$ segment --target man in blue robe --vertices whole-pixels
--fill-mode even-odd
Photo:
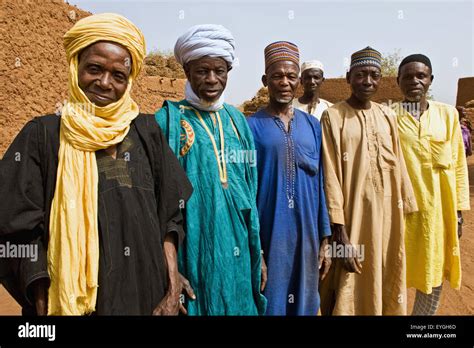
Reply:
[[[323,186],[323,176],[321,154],[321,129],[319,121],[312,116],[291,106],[299,83],[299,49],[292,43],[280,41],[265,47],[265,73],[262,77],[262,81],[269,91],[270,101],[267,106],[250,117],[248,121],[254,137],[257,152],[258,184],[257,205],[260,222],[260,234],[264,258],[267,265],[268,277],[264,294],[268,301],[266,315],[317,315],[320,303],[318,290],[319,276],[323,277],[327,274],[330,264],[330,252],[324,252],[331,233]]]

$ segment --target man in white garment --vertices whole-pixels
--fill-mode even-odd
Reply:
[[[313,60],[302,63],[300,81],[305,93],[299,98],[295,98],[293,101],[293,106],[314,116],[320,121],[323,112],[329,107],[333,105],[332,103],[319,97],[320,95],[320,89],[325,79],[324,76],[324,71],[323,64],[319,61]]]

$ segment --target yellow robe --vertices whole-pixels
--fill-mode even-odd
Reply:
[[[369,110],[355,110],[345,101],[336,104],[325,111],[322,117],[324,173],[327,202],[331,223],[344,224],[351,243],[364,248],[361,274],[345,272],[341,258],[333,259],[333,265],[327,278],[321,285],[322,314],[347,315],[406,315],[406,286],[404,232],[404,214],[417,210],[416,201],[403,159],[399,141],[396,118],[392,110],[374,102]]]
[[[405,238],[407,262],[407,285],[428,294],[432,292],[432,288],[440,286],[444,279],[448,280],[453,288],[459,289],[461,282],[461,268],[459,244],[457,233],[457,210],[470,210],[467,166],[457,111],[454,107],[441,103],[430,101],[428,110],[424,112],[419,122],[413,117],[399,104],[395,104],[393,108],[398,115],[397,119],[402,148],[407,167],[414,189],[419,209],[419,212],[407,216]]]

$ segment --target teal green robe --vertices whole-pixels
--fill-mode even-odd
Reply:
[[[243,114],[235,108],[225,103],[219,113],[223,127],[228,183],[228,188],[223,188],[219,176],[218,164],[210,138],[190,104],[185,100],[178,102],[165,101],[162,108],[155,115],[157,121],[164,133],[172,150],[178,158],[194,188],[194,192],[185,207],[186,225],[186,237],[179,254],[179,270],[190,282],[198,299],[187,301],[186,305],[189,315],[263,315],[266,308],[266,298],[260,293],[261,271],[261,248],[259,236],[259,220],[256,206],[257,180],[256,153],[252,134]],[[218,149],[221,149],[219,129],[215,114],[198,110],[208,128],[213,135]]]

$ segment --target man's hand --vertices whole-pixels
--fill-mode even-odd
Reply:
[[[357,254],[355,249],[351,244],[347,235],[344,225],[337,224],[333,224],[332,229],[333,236],[334,240],[337,244],[341,244],[344,245],[345,252],[344,263],[344,267],[348,272],[361,274],[362,270],[362,266],[360,262],[357,257]],[[351,255],[353,255],[351,258],[350,255],[346,255],[346,253],[349,248],[352,248]]]
[[[178,273],[178,279],[176,284],[173,289],[168,291],[167,295],[165,297],[155,309],[152,315],[176,315],[180,312],[187,316],[187,311],[181,299],[181,295],[183,291],[193,300],[197,299],[192,288],[189,281],[180,273]]]
[[[164,247],[165,264],[167,268],[168,282],[168,289],[165,296],[154,310],[152,315],[178,315],[180,310],[186,314],[186,310],[180,300],[180,297],[183,286],[182,277],[178,271],[177,260],[177,250],[176,246],[177,242],[177,237],[176,233],[169,233],[165,236]]]
[[[38,316],[46,316],[48,312],[48,281],[46,278],[42,278],[35,281],[30,285],[33,290],[33,294],[35,302],[36,312]]]
[[[261,257],[262,261],[261,266],[261,283],[260,292],[263,292],[265,288],[267,281],[267,267],[262,253]]]
[[[189,281],[180,273],[179,274],[180,281],[180,285],[181,289],[180,292],[181,294],[183,290],[186,292],[187,296],[193,300],[197,299],[192,288]],[[183,303],[180,302],[180,310],[183,314],[187,315],[187,311],[183,304]]]
[[[329,237],[325,237],[321,242],[321,243],[319,251],[319,265],[318,265],[320,272],[320,280],[324,280],[328,273],[330,269],[332,263],[331,259],[331,255],[330,253],[326,251],[329,241]]]
[[[177,288],[169,288],[166,295],[154,310],[152,315],[158,315],[162,316],[171,315],[179,315],[180,306],[182,305],[180,302],[180,292],[177,291]]]

